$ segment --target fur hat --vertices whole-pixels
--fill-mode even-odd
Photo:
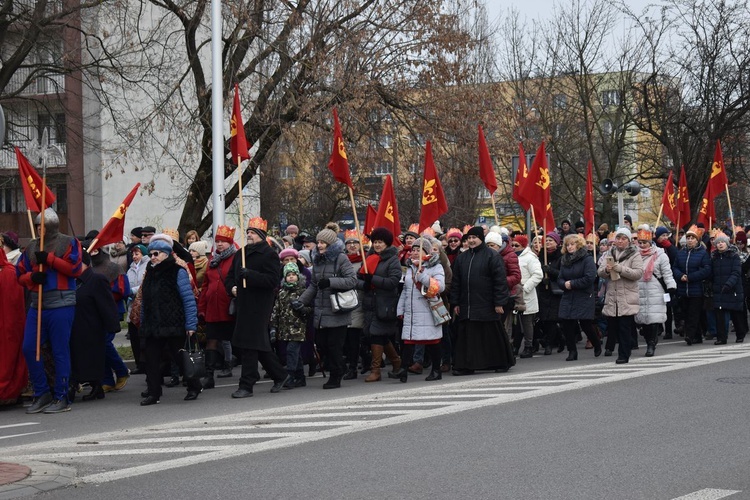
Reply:
[[[205,256],[208,252],[208,247],[206,242],[202,240],[197,241],[192,243],[189,247],[189,251],[193,251],[197,252],[201,256]]]
[[[561,244],[561,239],[559,234],[555,231],[551,231],[546,234],[546,238],[550,238],[554,240],[558,246]]]
[[[316,237],[316,241],[322,241],[328,245],[332,245],[337,239],[337,233],[333,230],[327,227],[318,233]]]
[[[485,241],[485,237],[484,230],[481,226],[473,226],[475,227],[471,227],[466,233],[466,236],[475,236],[481,240],[483,242]]]
[[[377,240],[383,241],[387,246],[392,246],[394,238],[392,232],[386,228],[382,227],[376,227],[371,231],[370,238],[373,242]]]
[[[299,258],[299,252],[293,248],[290,247],[283,250],[279,253],[279,260],[282,261],[286,258],[292,256],[296,259]]]
[[[173,248],[174,241],[170,236],[163,233],[159,233],[154,235],[151,239],[148,246],[148,251],[160,251],[171,255]]]
[[[498,246],[498,247],[502,247],[503,241],[502,235],[497,232],[489,231],[485,237],[484,241],[488,244],[492,243]]]

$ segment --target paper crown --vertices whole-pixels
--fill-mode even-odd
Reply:
[[[410,225],[407,231],[407,232],[411,232],[417,234],[419,234],[419,225],[418,223],[414,223]]]
[[[735,235],[739,233],[740,232],[745,232],[743,227],[741,226],[735,226],[733,230],[733,234]]]
[[[350,230],[345,230],[344,235],[344,239],[346,243],[353,241],[355,242],[360,241],[360,236],[359,232],[355,229],[348,229]]]
[[[427,228],[421,233],[424,235],[428,235],[432,237],[435,237],[435,231],[431,228]]]
[[[450,227],[452,228],[449,228],[446,234],[447,234],[447,238],[456,238],[460,239],[463,235],[460,229],[459,229],[455,227]]]
[[[705,231],[705,228],[701,228],[694,224],[685,232],[686,236],[691,234],[695,236],[697,239],[701,239]]]
[[[474,226],[468,224],[463,227],[462,233],[465,234]]]
[[[653,237],[653,235],[651,231],[644,229],[639,229],[636,234],[637,239],[639,240],[646,241],[650,241]]]
[[[717,228],[715,228],[710,231],[710,238],[715,238],[719,236],[725,236],[725,233],[721,230]]]
[[[230,243],[234,241],[235,232],[235,228],[224,225],[221,225],[217,227],[216,237],[215,235],[215,241],[222,241]]]
[[[614,232],[610,232],[607,236],[607,240],[612,241],[616,240],[615,239],[616,233]]]
[[[255,218],[251,218],[248,222],[248,228],[252,228],[259,229],[263,231],[267,231],[267,221],[265,220],[260,217],[253,217]]]
[[[179,233],[176,229],[170,228],[163,228],[162,233],[167,235],[171,237],[174,241],[179,241]]]

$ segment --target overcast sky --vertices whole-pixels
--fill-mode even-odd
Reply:
[[[508,9],[512,7],[519,11],[521,18],[526,17],[530,24],[533,19],[541,18],[545,18],[551,15],[553,11],[553,6],[562,5],[569,5],[571,0],[565,0],[561,2],[558,0],[485,0],[491,20],[497,20],[498,16],[506,13]],[[625,0],[624,3],[636,12],[641,10],[649,4],[660,3],[659,0]]]

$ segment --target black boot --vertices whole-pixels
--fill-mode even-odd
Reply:
[[[210,389],[215,387],[214,373],[215,369],[221,369],[223,366],[223,354],[215,350],[208,350],[205,352],[206,376],[200,379],[200,382],[202,389]]]
[[[522,359],[525,359],[533,357],[533,351],[531,346],[527,345],[521,353],[519,357]]]
[[[433,367],[430,373],[426,378],[425,380],[428,381],[442,380],[442,373],[439,366],[436,367],[433,363]],[[406,380],[402,380],[402,382],[404,381]]]
[[[566,357],[566,361],[573,361],[577,360],[578,356],[577,357],[578,354],[577,349],[574,349],[570,350],[569,348],[569,353],[567,359]]]
[[[84,395],[81,399],[84,401],[89,401],[99,399],[103,399],[105,396],[102,386],[98,384],[93,385],[89,394]]]
[[[342,375],[338,375],[330,374],[330,376],[327,382],[323,385],[323,389],[329,389],[340,388],[341,386]]]

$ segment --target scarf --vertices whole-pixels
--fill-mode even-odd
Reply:
[[[347,254],[348,260],[349,258],[350,263],[355,264],[361,262],[362,262],[362,257],[361,253],[358,253],[354,254]]]
[[[647,282],[651,280],[653,276],[653,272],[656,261],[658,257],[656,250],[653,246],[649,246],[648,248],[644,249],[640,249],[640,255],[645,258],[645,257],[652,256],[646,263],[644,268],[643,281]]]
[[[215,251],[211,261],[209,264],[209,268],[215,268],[219,266],[220,262],[232,256],[237,250],[234,245],[230,245],[228,249],[223,252]]]
[[[365,261],[369,274],[374,274],[377,267],[380,262],[381,258],[380,254],[372,252],[374,253],[368,255]],[[359,273],[363,275],[366,274],[364,265],[360,268]]]

